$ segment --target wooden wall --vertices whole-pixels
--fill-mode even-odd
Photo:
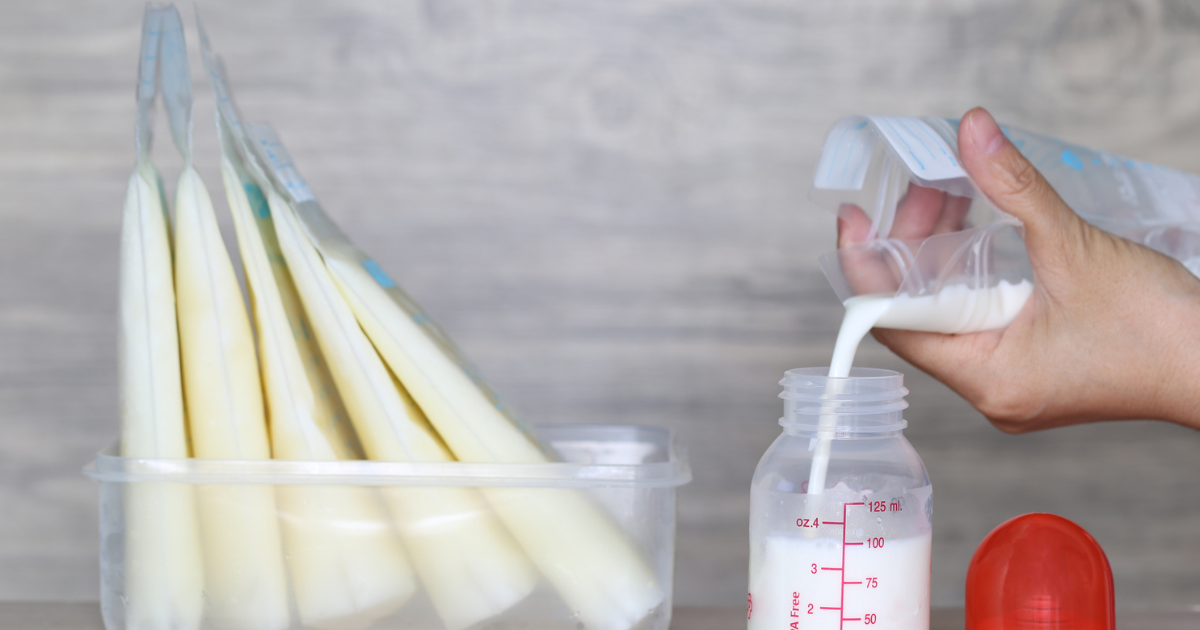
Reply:
[[[758,457],[779,431],[778,381],[786,368],[827,364],[842,309],[814,263],[832,244],[834,219],[806,199],[823,132],[840,116],[856,113],[956,116],[980,103],[1010,123],[1177,168],[1200,171],[1200,5],[1184,0],[900,0],[522,2],[231,2],[200,2],[213,43],[223,53],[246,116],[274,123],[332,216],[435,316],[507,397],[532,421],[645,423],[672,427],[690,449],[696,480],[680,492],[676,595],[680,603],[738,605],[745,600],[748,484]],[[115,330],[119,216],[133,156],[133,94],[141,4],[82,1],[0,4],[0,595],[0,599],[93,599],[97,597],[96,487],[78,471],[116,433]],[[935,489],[934,603],[961,603],[963,578],[974,546],[996,524],[1019,513],[1048,510],[1074,519],[1094,534],[1110,554],[1121,606],[1200,605],[1200,433],[1153,423],[1112,423],[1017,437],[1000,434],[947,389],[868,342],[859,364],[903,370],[911,391],[908,436],[928,465]],[[211,98],[195,54],[197,158],[209,187],[219,187]],[[161,118],[156,158],[170,182],[180,168]],[[217,195],[228,244],[233,244],[228,217]]]

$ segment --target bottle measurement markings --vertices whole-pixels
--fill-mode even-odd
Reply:
[[[878,616],[873,613],[865,613],[860,617],[847,617],[844,612],[847,586],[863,586],[868,589],[879,588],[878,577],[866,577],[860,580],[846,580],[846,547],[863,546],[869,549],[879,549],[884,547],[885,543],[884,537],[869,538],[860,542],[852,542],[847,540],[848,509],[852,506],[865,506],[872,512],[898,512],[903,510],[903,499],[897,498],[888,501],[868,501],[844,503],[842,522],[828,521],[821,523],[816,519],[797,519],[797,527],[841,526],[842,530],[841,566],[828,567],[811,564],[810,573],[826,572],[841,573],[838,606],[820,606],[818,610],[838,611],[839,619],[839,630],[843,630],[845,622],[860,622],[866,625],[876,625]],[[808,607],[809,615],[813,612],[811,603]]]

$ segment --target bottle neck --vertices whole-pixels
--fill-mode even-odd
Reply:
[[[780,396],[785,402],[784,416],[779,420],[785,432],[792,435],[848,439],[862,437],[879,437],[889,434],[897,434],[907,425],[901,413],[908,406],[903,397],[909,392],[903,387],[903,375],[895,371],[865,368],[853,368],[848,377],[828,377],[826,368],[802,368],[788,371],[780,382],[784,389]]]
[[[825,428],[808,424],[804,425],[786,422],[782,417],[779,422],[785,435],[807,439],[857,439],[897,437],[902,435],[903,429],[907,427],[907,421],[901,419],[899,422],[875,428],[834,426]]]

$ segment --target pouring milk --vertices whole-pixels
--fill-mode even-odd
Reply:
[[[837,338],[829,372],[829,377],[848,377],[860,341],[875,327],[946,333],[968,333],[1004,327],[1015,317],[1032,293],[1033,284],[1026,279],[1014,284],[1004,281],[993,287],[975,290],[962,285],[951,285],[932,295],[913,297],[908,295],[872,294],[854,296],[845,301],[846,312]],[[820,420],[821,431],[812,462],[808,490],[812,495],[824,492],[830,444],[837,418],[832,415],[823,415]],[[835,395],[838,381],[830,380],[827,393]]]
[[[846,313],[837,339],[826,385],[815,384],[816,391],[789,391],[786,377],[784,399],[819,404],[816,437],[804,439],[812,456],[806,491],[796,494],[774,489],[784,475],[763,473],[763,467],[781,467],[782,455],[771,455],[778,441],[759,464],[752,493],[748,618],[748,630],[800,628],[835,630],[849,620],[901,630],[926,630],[929,626],[931,535],[931,487],[917,458],[918,473],[883,480],[862,488],[847,482],[845,470],[831,487],[825,487],[838,420],[852,417],[854,404],[862,414],[894,414],[897,423],[901,407],[888,406],[887,396],[902,398],[904,389],[871,392],[865,397],[849,376],[856,350],[864,336],[875,326],[946,333],[967,333],[1007,326],[1032,294],[1033,284],[1027,280],[979,289],[953,284],[935,293],[914,297],[907,294],[878,293],[855,296],[845,300]],[[891,440],[906,443],[897,433]],[[882,431],[889,421],[880,419]]]

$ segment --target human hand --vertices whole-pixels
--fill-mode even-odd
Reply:
[[[1035,279],[1035,291],[1023,309],[1006,329],[959,335],[876,329],[873,336],[901,357],[950,386],[1003,431],[1016,433],[1099,420],[1160,419],[1200,427],[1200,281],[1175,260],[1083,222],[1061,199],[1045,179],[1005,137],[989,113],[979,107],[965,114],[960,124],[958,140],[960,162],[983,193],[998,208],[1023,221],[1025,241]],[[915,185],[898,207],[890,237],[911,240],[960,229],[969,201]],[[844,248],[866,240],[871,220],[858,207],[844,206],[838,216],[838,248]]]

